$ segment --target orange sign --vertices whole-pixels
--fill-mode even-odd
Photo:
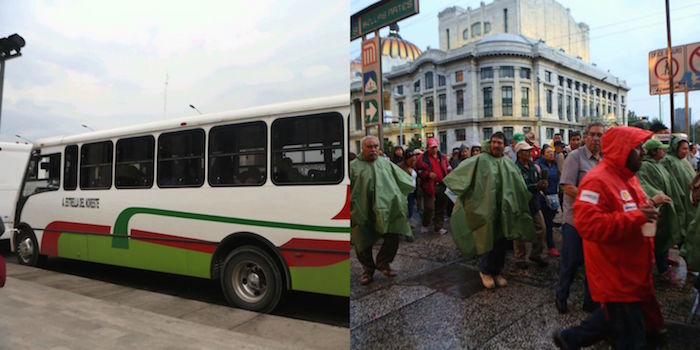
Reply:
[[[377,63],[378,59],[378,43],[377,45],[378,40],[371,39],[369,40],[364,40],[362,43],[362,60],[363,70],[368,67]]]

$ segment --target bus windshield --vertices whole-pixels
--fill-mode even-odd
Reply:
[[[28,164],[24,186],[22,194],[25,198],[33,194],[48,191],[58,190],[60,183],[60,164],[61,156],[59,153],[46,155],[35,153],[32,156]]]

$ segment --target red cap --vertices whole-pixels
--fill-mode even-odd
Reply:
[[[439,142],[434,138],[429,138],[428,141],[428,148],[437,147],[439,146]]]

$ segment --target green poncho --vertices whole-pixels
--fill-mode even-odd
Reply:
[[[528,205],[531,195],[517,166],[507,157],[496,158],[490,154],[490,149],[486,143],[482,153],[464,161],[443,180],[446,186],[458,196],[450,222],[450,228],[457,246],[466,260],[475,256],[483,254],[492,250],[494,241],[504,237],[510,240],[534,241],[536,236],[533,222]]]
[[[658,252],[664,252],[680,241],[684,227],[681,224],[681,219],[677,212],[675,207],[680,206],[681,211],[684,211],[683,200],[683,191],[675,178],[669,174],[665,167],[650,157],[644,157],[641,168],[637,173],[640,183],[645,193],[650,199],[654,196],[661,193],[668,195],[673,200],[672,204],[663,205],[660,209],[660,217],[657,226],[657,230],[655,238],[655,250]]]
[[[684,242],[681,247],[681,255],[685,257],[686,262],[689,269],[700,270],[700,211],[690,202],[690,184],[695,176],[695,172],[688,161],[677,157],[677,152],[681,139],[676,137],[672,137],[669,152],[661,162],[672,176],[677,180],[683,192],[684,216],[680,222],[685,229],[685,237]]]
[[[350,165],[351,195],[351,236],[356,247],[360,251],[372,246],[385,233],[396,233],[413,236],[407,218],[407,197],[414,189],[411,176],[395,164],[381,157],[373,162],[366,162],[360,153],[356,160],[352,161]]]
[[[677,181],[682,190],[682,207],[676,204],[675,207],[680,219],[681,227],[686,228],[694,218],[696,209],[692,205],[690,201],[690,184],[695,176],[695,172],[690,164],[687,160],[678,158],[677,153],[678,147],[682,139],[676,137],[672,137],[668,153],[660,162]]]
[[[689,270],[700,271],[700,218],[699,216],[700,210],[695,210],[695,217],[686,231],[685,239],[681,247],[680,255],[684,256]]]

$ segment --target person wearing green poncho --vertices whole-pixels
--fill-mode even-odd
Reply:
[[[678,182],[683,191],[682,196],[682,202],[675,206],[680,219],[682,234],[683,236],[685,230],[694,218],[695,210],[690,201],[690,184],[695,176],[695,172],[690,164],[685,158],[689,151],[689,143],[685,138],[681,138],[674,135],[671,137],[670,146],[670,151],[660,162]]]
[[[400,235],[413,236],[406,216],[407,210],[407,195],[415,189],[412,183],[412,177],[398,166],[379,156],[379,140],[373,136],[367,136],[361,140],[362,153],[350,164],[351,196],[351,234],[358,260],[363,265],[363,272],[360,283],[364,286],[372,281],[375,270],[380,270],[386,277],[392,277],[397,274],[389,267],[397,252]],[[372,246],[380,238],[384,239],[375,263],[372,253]]]
[[[456,245],[465,259],[480,255],[480,275],[485,288],[506,287],[507,281],[501,274],[505,261],[505,256],[508,240],[518,240],[535,241],[535,231],[528,203],[531,196],[517,167],[509,158],[503,157],[505,138],[504,133],[498,132],[491,136],[490,142],[484,144],[482,153],[463,162],[443,180],[446,186],[458,196],[452,215],[450,226]]]
[[[655,263],[658,271],[664,280],[670,283],[677,283],[667,262],[668,252],[673,245],[680,241],[681,231],[681,223],[675,207],[683,204],[683,190],[677,181],[660,162],[664,157],[668,146],[655,139],[650,139],[644,143],[643,147],[646,152],[640,169],[637,173],[642,188],[647,196],[655,203],[664,204],[660,209],[660,215],[654,240]]]

